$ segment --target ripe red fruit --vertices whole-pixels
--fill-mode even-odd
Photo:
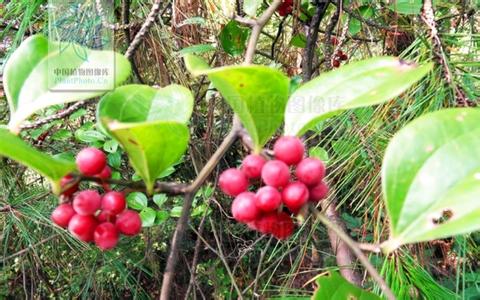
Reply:
[[[78,168],[83,175],[89,176],[93,176],[99,174],[105,168],[106,164],[106,158],[105,154],[101,151],[97,149],[92,147],[88,147],[83,149],[77,154],[76,161]]]
[[[326,198],[328,194],[329,190],[329,189],[328,185],[324,182],[320,182],[319,184],[314,187],[311,188],[309,192],[309,199],[310,201],[317,202],[321,200]]]
[[[244,158],[241,169],[244,174],[249,178],[256,179],[256,178],[260,178],[262,169],[266,162],[265,157],[264,159],[261,155],[255,154],[250,154]]]
[[[295,214],[299,211],[308,200],[309,198],[309,193],[308,189],[306,185],[300,182],[292,182],[285,187],[282,192],[282,198],[284,203],[291,212]]]
[[[126,200],[124,194],[125,193],[120,192],[113,191],[106,193],[102,198],[101,203],[101,207],[103,211],[106,211],[110,213],[115,215],[120,213],[125,209],[126,205]]]
[[[282,2],[277,9],[278,12],[280,16],[285,16],[293,12],[293,0],[283,0]]]
[[[101,205],[101,196],[96,191],[92,190],[84,190],[76,195],[73,201],[73,208],[77,214],[84,215],[93,215],[96,211],[100,209]]]
[[[132,236],[137,234],[140,232],[142,224],[139,214],[136,212],[131,210],[127,210],[125,211],[119,215],[117,217],[115,224],[120,233],[124,234],[125,235]]]
[[[68,224],[71,219],[75,214],[74,210],[70,204],[61,204],[52,212],[51,216],[51,220],[60,227],[67,228]]]
[[[257,191],[255,199],[256,206],[262,211],[267,212],[271,212],[276,210],[281,205],[282,201],[281,195],[279,191],[275,188],[270,186],[264,186]]]
[[[273,232],[277,222],[277,213],[275,212],[271,212],[273,213],[266,214],[259,217],[255,222],[255,229],[264,234],[270,234]]]
[[[342,54],[340,56],[340,60],[344,61],[348,60],[348,55],[346,55],[346,54],[342,52]]]
[[[232,203],[231,209],[233,217],[239,222],[244,223],[248,223],[253,221],[257,219],[260,214],[260,212],[255,203],[255,194],[251,192],[243,192],[236,197]]]
[[[76,214],[71,219],[68,225],[68,229],[71,233],[73,235],[79,239],[83,241],[88,242],[93,240],[93,235],[96,225],[97,227],[97,222],[94,216],[89,215],[87,216]]]
[[[280,240],[286,239],[292,235],[294,230],[294,226],[293,222],[291,218],[287,213],[283,212],[280,212],[276,217],[276,222],[272,228],[271,232],[273,236]]]
[[[278,139],[275,143],[273,148],[274,152],[275,158],[284,162],[288,165],[295,165],[299,163],[302,159],[304,154],[304,146],[302,142],[299,138],[291,136],[283,136]]]
[[[314,186],[320,183],[325,175],[325,166],[321,160],[314,158],[304,158],[298,165],[296,169],[296,175],[299,180],[308,186]]]
[[[264,166],[262,170],[261,177],[265,184],[275,187],[279,188],[284,186],[288,184],[290,178],[290,174],[288,166],[283,162],[279,160],[272,160],[267,162]]]
[[[74,184],[73,183],[74,177],[70,174],[67,175],[61,178],[60,183],[62,190],[66,188],[68,189],[64,190],[62,194],[66,197],[70,197],[71,196],[77,191],[79,186],[78,182]]]
[[[95,176],[103,180],[106,180],[111,178],[111,170],[109,166],[105,166],[102,171],[98,174]]]
[[[118,231],[114,224],[106,222],[99,225],[95,228],[94,235],[94,239],[95,243],[100,249],[105,250],[111,249],[115,247],[118,241],[119,237]]]
[[[105,211],[101,211],[97,216],[97,219],[99,223],[109,222],[114,223],[115,223],[116,219],[116,215],[112,214],[109,212]]]
[[[332,66],[335,68],[339,68],[340,66],[340,61],[336,59],[333,59],[332,62]]]
[[[334,36],[332,36],[331,39],[332,46],[333,45],[335,46],[338,45],[338,41],[339,42],[337,38]]]
[[[220,175],[219,180],[219,185],[222,191],[226,194],[232,196],[236,196],[243,192],[247,191],[248,185],[248,180],[246,176],[243,172],[235,168],[231,168],[226,170]]]

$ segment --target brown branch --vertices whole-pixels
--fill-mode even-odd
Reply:
[[[396,298],[386,283],[369,260],[362,251],[354,240],[352,240],[348,234],[334,222],[331,221],[330,218],[325,215],[317,210],[312,206],[310,206],[312,212],[318,220],[324,224],[327,228],[335,233],[351,250],[363,265],[372,278],[377,283],[387,299],[391,300],[395,300]],[[337,261],[339,256],[337,253]]]
[[[335,12],[331,18],[329,23],[325,31],[324,48],[324,52],[325,62],[327,70],[331,70],[332,68],[332,46],[331,35],[339,20],[340,15],[342,11],[343,4],[343,0],[338,0],[338,2],[337,7]]]
[[[37,128],[43,125],[51,122],[56,120],[63,119],[69,116],[84,106],[86,102],[84,101],[80,101],[75,103],[67,108],[61,111],[56,114],[43,118],[32,123],[26,124],[20,126],[20,129],[24,130],[27,129],[32,129]]]
[[[302,70],[303,76],[303,81],[306,82],[311,79],[312,73],[312,68],[316,45],[318,37],[319,27],[320,23],[324,16],[329,3],[329,1],[322,0],[324,1],[316,1],[316,9],[309,26],[307,30],[307,39],[305,51],[305,59],[303,62]]]
[[[432,47],[434,57],[437,64],[441,66],[442,70],[442,76],[447,84],[452,87],[453,91],[454,91],[457,104],[462,107],[475,106],[467,98],[464,91],[457,85],[455,84],[452,72],[451,72],[445,52],[444,48],[439,36],[434,15],[433,5],[431,0],[424,0],[423,4],[421,17],[423,21],[427,26],[429,30],[429,36],[432,41]]]

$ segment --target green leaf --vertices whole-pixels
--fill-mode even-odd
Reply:
[[[21,139],[4,128],[0,128],[0,155],[7,157],[20,163],[34,170],[51,181],[53,193],[60,193],[60,184],[59,182],[62,177],[76,169],[75,163],[62,159],[52,157],[35,149],[26,143]]]
[[[382,169],[382,186],[390,222],[390,239],[382,246],[385,252],[390,252],[403,244],[444,238],[454,235],[469,233],[480,229],[480,202],[478,198],[480,191],[480,110],[467,108],[448,109],[428,114],[413,121],[398,132],[390,142],[385,153]]]
[[[78,129],[75,133],[76,138],[81,141],[88,143],[92,143],[101,141],[101,142],[105,141],[106,137],[101,132],[94,130],[86,130]]]
[[[146,208],[143,208],[139,215],[142,221],[142,227],[150,227],[154,225],[156,216],[156,211],[149,207],[144,207]]]
[[[259,151],[262,147],[281,125],[289,92],[289,79],[281,72],[275,69],[263,66],[254,65],[248,66],[231,66],[212,69],[208,69],[203,61],[197,57],[189,55],[184,58],[188,69],[193,75],[205,74],[219,91],[241,120],[245,128],[252,138],[256,151]]]
[[[327,164],[329,160],[329,156],[327,151],[323,148],[318,146],[317,147],[313,147],[309,149],[309,156],[317,158],[321,160],[326,164]]]
[[[176,122],[162,121],[138,123],[121,123],[114,121],[107,125],[113,136],[122,146],[127,153],[131,164],[134,169],[142,178],[146,185],[148,193],[152,194],[155,179],[178,160],[181,158],[187,148],[189,139],[189,131],[187,126]]]
[[[170,212],[170,216],[173,217],[179,217],[181,216],[182,208],[181,206],[175,206],[177,207],[173,207]]]
[[[246,46],[246,42],[249,34],[249,30],[240,26],[238,22],[234,20],[232,20],[223,28],[221,32],[219,37],[221,45],[225,52],[233,56],[241,55],[245,50]]]
[[[168,200],[168,198],[166,194],[155,194],[153,197],[153,202],[160,208],[162,207],[164,203]]]
[[[78,76],[61,76],[54,78],[53,70],[98,69],[111,69],[108,64],[115,63],[114,74],[101,78],[105,80],[105,86],[114,87],[127,79],[130,74],[130,62],[120,54],[110,51],[95,51],[73,44],[67,44],[48,41],[43,35],[34,35],[25,40],[5,64],[4,73],[4,89],[10,108],[11,114],[9,129],[13,132],[18,133],[22,122],[37,111],[52,105],[88,99],[103,94],[106,87],[93,89],[90,82],[80,83],[74,87],[78,90],[73,91],[62,88],[65,83],[72,79],[78,79]],[[81,57],[76,50],[81,49],[87,57]],[[60,84],[55,79],[63,80]]]
[[[158,225],[164,223],[169,217],[169,213],[166,211],[156,211],[156,215],[155,224]]]
[[[190,91],[184,87],[177,85],[171,85],[161,89],[156,89],[142,85],[128,85],[119,88],[103,97],[100,102],[97,109],[97,115],[100,127],[105,128],[122,146],[127,153],[131,164],[137,173],[145,182],[148,192],[152,192],[155,179],[177,162],[181,158],[187,147],[189,138],[189,128],[184,124],[188,122],[193,109],[193,97]]]
[[[147,207],[148,203],[148,199],[146,195],[140,192],[131,192],[127,197],[127,201],[128,207],[137,210],[141,210]]]
[[[305,35],[303,34],[298,34],[293,36],[290,42],[290,45],[300,48],[304,48],[306,47],[307,39]]]
[[[352,17],[350,20],[349,25],[349,32],[352,36],[361,31],[362,25],[361,21],[357,19]],[[374,14],[374,10],[371,6],[367,5],[358,8],[358,11],[359,15],[366,19],[371,19]]]
[[[216,50],[215,46],[214,46],[210,44],[198,44],[200,45],[195,45],[187,47],[184,48],[179,51],[178,50],[178,54],[182,55],[195,53],[198,54],[214,51]]]
[[[257,11],[260,6],[262,3],[262,1],[260,0],[244,0],[243,5],[243,11],[248,15],[252,17],[254,17],[257,15]]]
[[[66,140],[67,140],[72,137],[72,134],[70,130],[65,129],[61,129],[57,131],[52,135],[52,139],[59,141]]]
[[[323,300],[327,299],[332,300],[347,300],[351,299],[360,300],[381,300],[380,297],[370,292],[364,290],[354,285],[349,282],[336,272],[330,272],[324,276],[320,276],[316,281],[318,287],[314,294],[312,298],[314,300]]]
[[[138,85],[134,84],[120,87],[102,97],[97,109],[97,116],[100,127],[104,127],[110,120],[115,120],[124,123],[132,123],[156,121],[160,120],[167,121],[175,121],[181,123],[187,123],[193,111],[193,96],[189,89],[182,86],[173,84],[159,89],[154,88],[144,85]]]
[[[397,0],[387,6],[389,9],[396,12],[400,14],[407,14],[407,15],[411,14],[416,15],[420,13],[422,8],[423,3],[422,0]]]
[[[323,74],[300,87],[291,95],[287,105],[285,117],[285,135],[301,135],[320,121],[338,114],[343,110],[379,104],[399,95],[428,73],[432,66],[431,63],[420,66],[413,65],[392,57],[378,57],[348,64],[336,70]]]

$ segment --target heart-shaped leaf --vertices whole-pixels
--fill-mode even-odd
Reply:
[[[398,132],[390,142],[387,148],[382,168],[382,185],[390,222],[391,235],[389,240],[382,246],[385,252],[390,252],[403,244],[437,239],[459,234],[464,234],[480,229],[480,202],[478,198],[480,190],[480,110],[468,108],[448,109],[425,115],[415,120]]]
[[[131,164],[137,173],[141,176],[145,183],[149,194],[153,193],[153,188],[155,180],[164,171],[179,160],[187,148],[189,139],[189,131],[187,126],[178,122],[162,121],[135,123],[121,123],[114,121],[107,125],[112,135],[122,146],[127,153]]]
[[[5,64],[4,75],[4,88],[10,106],[11,114],[9,129],[13,132],[17,133],[22,122],[37,111],[52,105],[88,99],[103,94],[107,90],[113,88],[128,78],[130,71],[130,62],[120,54],[110,51],[97,51],[88,49],[72,43],[68,44],[49,41],[43,35],[34,35],[24,41]],[[93,75],[97,79],[92,82]],[[81,49],[82,56],[78,54]]]
[[[241,120],[245,128],[252,138],[256,151],[259,151],[262,147],[281,125],[289,92],[289,79],[280,71],[264,66],[231,66],[212,69],[207,68],[206,63],[197,57],[190,55],[186,55],[185,60],[188,69],[195,75],[205,74],[219,91]]]
[[[52,157],[35,149],[26,143],[21,139],[4,128],[0,128],[0,155],[7,157],[20,163],[34,170],[51,181],[53,193],[60,193],[60,179],[67,174],[76,169],[75,163],[62,159]]]
[[[120,87],[102,97],[97,109],[97,118],[101,128],[105,128],[104,123],[110,120],[116,120],[123,123],[130,123],[156,121],[160,120],[167,121],[175,121],[181,123],[187,123],[192,113],[193,107],[193,96],[188,88],[178,85],[170,85],[161,89],[157,89],[144,85],[138,85],[134,84]]]
[[[345,65],[337,70],[323,74],[300,87],[291,95],[287,105],[285,116],[285,135],[301,135],[320,121],[333,116],[344,110],[378,104],[389,100],[403,92],[420,79],[431,69],[432,64],[426,64],[418,67],[392,57],[377,57]]]
[[[345,300],[349,299],[366,300],[380,300],[380,297],[372,293],[362,289],[356,286],[349,282],[344,278],[336,272],[330,272],[324,276],[320,276],[316,281],[318,286],[316,291],[311,299],[316,300],[322,300],[326,299],[333,300]]]

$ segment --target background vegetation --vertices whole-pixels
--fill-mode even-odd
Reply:
[[[330,70],[333,50],[329,36],[336,36],[349,61],[384,55],[397,55],[406,60],[422,63],[432,61],[436,63],[435,69],[412,89],[387,104],[347,112],[320,124],[306,136],[308,147],[328,162],[328,180],[333,190],[328,201],[337,201],[339,213],[351,236],[358,241],[379,242],[388,234],[384,206],[381,200],[380,168],[385,147],[394,133],[417,116],[446,107],[476,105],[480,92],[479,72],[480,20],[478,13],[479,4],[472,1],[436,1],[434,9],[438,34],[433,37],[421,9],[422,1],[400,1],[393,7],[382,1],[345,2],[339,15],[336,4],[329,4],[320,20],[318,39],[312,41],[307,30],[316,14],[315,4],[303,5],[297,0],[294,14],[285,17],[275,14],[260,36],[255,63],[277,67],[299,81],[304,78],[306,53],[313,48],[312,74],[318,74]],[[59,200],[49,193],[48,186],[38,175],[3,158],[0,162],[0,226],[1,230],[0,297],[25,298],[134,298],[150,299],[158,297],[171,237],[184,199],[156,195],[149,204],[157,213],[155,224],[144,229],[140,237],[123,240],[115,250],[103,253],[95,247],[81,243],[51,224],[48,216]],[[245,298],[311,295],[315,285],[312,278],[337,266],[325,228],[309,217],[288,241],[280,242],[258,234],[232,221],[229,210],[230,202],[216,188],[217,173],[229,166],[236,166],[248,151],[239,142],[226,155],[209,181],[195,198],[187,237],[181,247],[179,268],[175,276],[174,297],[217,298],[237,298],[234,285],[243,290]],[[225,7],[213,0],[162,1],[160,13],[133,58],[135,75],[130,81],[162,86],[175,82],[188,87],[196,94],[189,151],[178,165],[165,175],[166,179],[187,182],[192,180],[221,142],[228,131],[233,112],[204,78],[192,78],[185,69],[180,54],[192,52],[203,55],[215,66],[241,63],[249,29],[236,25],[232,32],[224,29],[230,19],[225,16]],[[371,259],[400,299],[480,299],[479,233],[402,247],[401,251],[389,257],[371,255]],[[90,145],[103,148],[108,154],[109,163],[114,169],[113,178],[137,179],[118,144],[101,133],[95,125],[95,100],[82,104],[66,117],[21,131],[22,137],[40,150],[70,158],[81,148]],[[0,1],[0,66],[27,36],[41,32],[48,33],[47,1]],[[116,50],[124,53],[152,7],[151,1],[124,1],[114,2],[116,22],[132,24],[115,32]],[[0,87],[0,123],[8,123],[8,108]],[[130,194],[129,205],[140,210],[146,201],[143,194]],[[39,120],[65,110],[67,106],[55,106],[35,117]],[[193,264],[198,270],[194,281],[189,280]],[[372,282],[366,279],[363,285],[379,290]],[[95,8],[94,0],[85,2]]]

